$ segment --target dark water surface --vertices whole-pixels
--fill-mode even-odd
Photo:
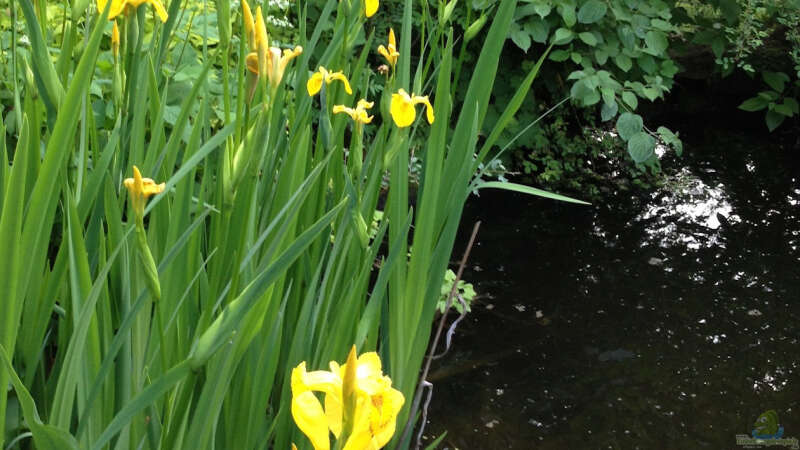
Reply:
[[[776,409],[787,438],[800,436],[800,148],[780,148],[744,132],[699,132],[684,136],[686,155],[664,166],[670,182],[641,199],[625,193],[610,194],[590,207],[573,206],[502,191],[486,192],[471,200],[463,218],[463,234],[453,255],[459,258],[474,220],[483,222],[465,279],[474,283],[480,297],[457,331],[451,353],[434,364],[430,378],[435,387],[426,438],[449,431],[443,447],[465,449],[530,449],[633,448],[652,449],[737,449],[735,434],[750,434],[755,419],[766,410]]]

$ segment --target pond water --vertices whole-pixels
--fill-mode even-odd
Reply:
[[[797,143],[779,144],[748,131],[709,131],[693,125],[694,131],[683,130],[685,157],[663,164],[670,181],[643,198],[624,193],[609,194],[590,207],[574,206],[502,191],[485,192],[468,203],[453,259],[459,259],[474,221],[483,221],[464,279],[473,283],[480,296],[456,332],[451,353],[434,363],[429,379],[435,386],[424,443],[448,430],[441,448],[457,449],[694,448],[737,448],[735,434],[750,434],[757,416],[774,408],[787,437],[800,437],[800,160]]]

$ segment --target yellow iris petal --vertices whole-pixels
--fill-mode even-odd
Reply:
[[[302,46],[296,46],[293,50],[285,49],[283,55],[280,60],[279,69],[279,73],[282,75],[289,62],[293,59],[302,54],[303,50]]]
[[[335,393],[341,384],[341,380],[338,375],[327,371],[317,371],[307,372],[305,362],[302,363],[293,369],[291,376],[291,387],[293,395],[308,391],[318,391],[328,393]]]
[[[396,64],[399,54],[397,51],[395,35],[393,29],[390,28],[388,39],[388,44],[387,48],[382,45],[378,46],[378,51],[387,61],[393,68]]]
[[[142,214],[144,210],[144,206],[148,197],[158,194],[164,191],[165,187],[165,183],[156,183],[151,179],[142,177],[138,167],[133,166],[133,178],[128,178],[123,181],[124,186],[128,189],[132,207],[137,214]]]
[[[302,53],[303,50],[301,46],[297,46],[293,49],[285,49],[281,55],[281,49],[274,47],[270,48],[270,51],[268,55],[268,73],[269,79],[273,87],[277,87],[281,81],[284,75],[286,67],[290,61]]]
[[[400,89],[398,93],[392,94],[390,106],[390,113],[396,125],[401,128],[410,126],[413,122],[416,116],[416,112],[409,96],[403,89]]]
[[[433,108],[427,96],[423,96],[409,95],[405,90],[401,89],[397,93],[393,94],[390,106],[390,113],[397,126],[401,128],[411,125],[416,117],[415,105],[422,104],[426,106],[426,117],[429,123],[433,123],[435,118]]]
[[[249,47],[252,51],[256,50],[256,45],[255,41],[256,37],[255,32],[255,25],[253,16],[249,5],[246,0],[242,0],[243,15],[243,19],[245,30],[247,36]]]
[[[427,96],[414,96],[411,102],[415,105],[420,104],[424,104],[426,107],[426,114],[429,124],[432,124],[434,121],[434,114],[433,107],[430,102]]]
[[[255,26],[255,38],[256,50],[258,55],[259,71],[260,76],[267,76],[268,69],[267,66],[269,49],[268,44],[268,37],[261,8],[260,6],[256,9]]]
[[[121,14],[123,10],[126,5],[126,0],[112,0],[108,15],[108,19],[111,20]],[[105,10],[108,0],[97,0],[97,4],[98,12],[101,13]]]
[[[329,72],[324,67],[320,66],[317,72],[314,73],[309,79],[307,83],[307,90],[310,96],[316,95],[321,89],[322,83],[329,84],[335,80],[340,81],[344,84],[345,90],[348,94],[352,94],[352,90],[346,76],[341,71],[335,72]]]
[[[117,0],[112,0],[112,10],[115,3],[121,3],[120,9],[120,13],[123,12],[125,6],[129,5],[134,8],[138,8],[142,4],[147,3],[153,6],[157,14],[162,22],[166,22],[168,15],[166,10],[163,4],[160,0],[123,0],[118,2]],[[100,7],[101,0],[98,0],[98,7]],[[109,14],[109,20],[113,17]],[[103,5],[105,5],[105,1],[103,1]]]
[[[249,71],[255,74],[259,74],[258,59],[258,55],[256,52],[252,52],[247,55],[246,60],[246,66]]]
[[[377,12],[379,5],[379,0],[365,0],[365,14],[368,18],[372,16]]]
[[[343,105],[334,105],[332,112],[335,114],[344,113],[350,116],[354,121],[365,124],[371,123],[374,116],[370,116],[367,112],[367,110],[373,107],[374,103],[366,101],[365,99],[360,99],[357,104],[356,108],[350,108]],[[339,370],[338,366],[337,364],[335,370]],[[343,377],[345,375],[341,374],[339,375]]]
[[[342,430],[342,423],[343,405],[340,395],[332,394],[327,394],[324,399],[325,413],[328,421],[328,425],[332,433],[338,438]]]
[[[401,392],[389,387],[380,394],[380,402],[373,401],[373,404],[380,403],[373,411],[370,418],[370,424],[374,434],[374,441],[377,448],[380,448],[390,441],[396,430],[396,417],[403,405],[404,398]]]
[[[311,441],[316,450],[329,448],[329,429],[338,439],[345,439],[342,435],[345,415],[351,422],[352,428],[344,443],[343,450],[378,450],[390,441],[396,430],[396,418],[404,402],[403,394],[391,387],[391,379],[383,374],[380,359],[376,353],[368,352],[356,358],[353,349],[346,364],[340,365],[332,360],[329,371],[306,372],[305,361],[292,370],[291,382],[292,392],[292,414],[298,426]],[[370,103],[362,99],[355,110],[339,105],[333,108],[338,112],[356,112],[360,108],[365,110]],[[413,110],[413,97],[401,90],[397,95]],[[324,409],[313,391],[325,392]],[[345,403],[343,393],[347,388],[351,399]]]
[[[316,450],[329,450],[330,447],[328,425],[327,418],[319,401],[312,391],[306,391],[297,395],[293,395],[291,406],[291,412],[294,420],[298,427],[309,439]]]
[[[335,80],[341,81],[344,85],[345,90],[348,94],[352,94],[352,90],[350,86],[349,82],[342,72],[333,72],[335,73],[330,73],[326,80],[326,84],[331,84],[329,83]]]
[[[307,82],[307,89],[309,96],[313,96],[317,94],[321,89],[324,78],[323,74],[319,72],[315,72],[309,79]]]
[[[158,0],[152,0],[148,1],[154,8],[163,24],[168,20],[168,14],[163,4]]]

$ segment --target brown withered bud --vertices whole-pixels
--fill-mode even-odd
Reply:
[[[377,70],[380,74],[385,75],[387,75],[389,72],[389,66],[385,64],[381,64],[383,65],[378,66]]]

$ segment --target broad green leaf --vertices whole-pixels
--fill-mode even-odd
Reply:
[[[746,100],[739,105],[738,108],[747,111],[751,112],[760,110],[765,109],[768,105],[769,101],[762,97],[758,96]]]
[[[573,27],[577,20],[575,8],[575,5],[568,4],[564,4],[559,7],[560,13],[565,25],[569,28]]]
[[[617,103],[616,102],[616,95],[615,91],[611,88],[607,87],[601,87],[601,94],[604,102],[609,105]]]
[[[624,25],[618,28],[617,33],[620,41],[626,49],[633,50],[636,46],[637,38],[632,28],[628,25]]]
[[[535,10],[538,15],[542,18],[543,18],[547,17],[550,13],[551,12],[551,8],[550,4],[542,2],[543,3],[539,3],[535,4]]]
[[[550,55],[549,58],[550,59],[557,62],[562,62],[566,60],[570,57],[570,52],[565,50],[559,50],[561,49],[553,51]]]
[[[779,113],[773,110],[771,110],[766,112],[765,121],[770,132],[774,131],[775,129],[783,123],[786,118],[786,116]]]
[[[778,72],[764,71],[762,75],[764,82],[777,92],[783,92],[786,83],[790,81],[790,78],[786,74],[782,72]]]
[[[657,99],[660,95],[660,94],[659,90],[653,87],[644,87],[643,92],[644,96],[651,101],[653,101]]]
[[[656,29],[661,31],[668,32],[672,31],[674,27],[668,22],[664,20],[655,18],[651,20],[651,26]]]
[[[566,28],[560,28],[556,30],[553,39],[553,43],[556,45],[564,45],[572,41],[574,37],[574,33],[570,30]]]
[[[780,94],[776,92],[771,90],[766,90],[768,91],[762,91],[758,93],[758,96],[770,102],[772,102],[776,100],[780,97]]]
[[[595,59],[599,65],[605,65],[609,57],[609,54],[607,50],[603,49],[596,49],[594,53]]]
[[[621,96],[624,103],[629,106],[632,110],[636,110],[638,106],[638,99],[636,95],[632,92],[628,91],[624,91]]]
[[[618,112],[618,104],[615,102],[610,103],[603,102],[601,109],[601,120],[604,122],[608,121],[614,118]]]
[[[783,115],[787,117],[791,117],[794,113],[790,107],[786,104],[776,104],[772,110],[779,114]]]
[[[623,140],[628,141],[634,135],[642,131],[643,125],[643,121],[640,115],[626,112],[626,113],[621,114],[616,123],[617,130],[620,136]]]
[[[724,53],[726,44],[727,44],[727,40],[722,36],[716,36],[711,43],[711,48],[713,53],[716,58],[721,58]]]
[[[628,152],[632,159],[637,163],[642,163],[648,160],[654,155],[655,143],[655,139],[646,132],[641,131],[632,135],[628,141]]]
[[[621,53],[614,57],[614,61],[619,68],[625,72],[628,72],[632,67],[632,60],[626,55]]]
[[[607,7],[606,4],[598,0],[589,0],[581,6],[577,14],[577,21],[584,24],[590,24],[601,20],[605,15],[607,11]]]
[[[524,29],[530,34],[533,41],[540,43],[546,43],[549,36],[550,27],[548,22],[537,17],[529,19],[525,25]]]
[[[510,35],[512,40],[519,48],[525,52],[527,52],[530,47],[531,43],[531,37],[529,33],[525,30],[518,27],[511,30]]]
[[[582,32],[580,33],[579,34],[579,38],[585,43],[590,46],[594,46],[598,43],[597,39],[592,32]]]
[[[653,75],[655,74],[658,68],[655,62],[655,59],[650,55],[644,54],[646,55],[642,55],[636,59],[637,65],[648,74]]]
[[[683,148],[683,144],[681,139],[677,135],[667,128],[661,125],[657,130],[662,140],[674,150],[678,156],[682,155]]]
[[[800,106],[795,98],[789,97],[788,97],[784,99],[784,103],[783,104],[787,106],[791,110],[793,114],[797,114],[800,113]]]
[[[666,50],[668,46],[667,36],[663,32],[651,30],[646,33],[645,40],[647,46],[648,47],[644,50],[652,55],[657,56],[663,55]]]

